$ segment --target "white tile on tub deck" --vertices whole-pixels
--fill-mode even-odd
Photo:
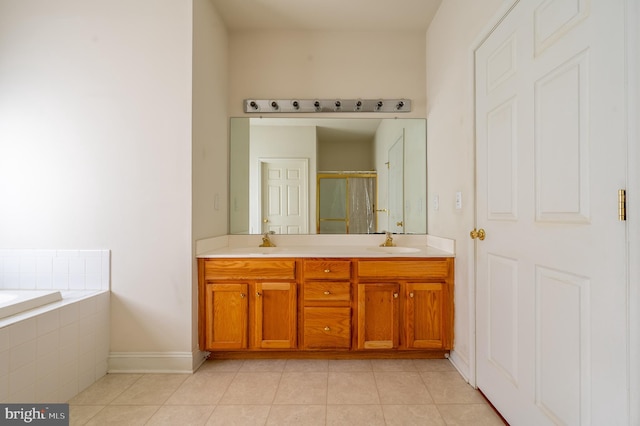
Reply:
[[[38,256],[40,257],[36,257],[36,271],[35,271],[37,275],[53,275],[53,257],[49,256],[50,257],[42,257]]]
[[[0,376],[8,376],[8,375],[10,371],[9,366],[10,352],[8,348],[7,350],[1,351],[0,352]],[[0,401],[2,401],[1,397]]]
[[[37,275],[36,278],[36,289],[43,290],[53,289],[53,276],[51,275]]]
[[[10,386],[10,393],[7,402],[12,403],[24,403],[24,401],[35,401],[35,383],[32,383],[22,388],[15,390]]]
[[[29,363],[14,371],[10,372],[9,377],[9,386],[10,394],[14,394],[15,392],[25,388],[31,386],[35,385],[36,379],[36,370],[35,361]]]
[[[53,262],[53,275],[68,275],[69,273],[69,259],[65,258],[54,258],[52,262]]]
[[[22,368],[27,365],[35,363],[36,357],[37,344],[36,340],[31,340],[26,342],[19,345],[13,346],[10,350],[10,361],[9,359],[10,374]]]
[[[60,340],[59,347],[61,360],[68,362],[77,360],[78,352],[78,345],[79,341],[78,336],[78,323],[76,322],[60,328],[59,334]]]
[[[36,338],[36,318],[30,318],[13,324],[12,324],[7,327],[9,330],[9,341],[10,347],[12,347]]]
[[[29,290],[35,290],[36,288],[36,276],[32,274],[21,274],[20,277],[20,283],[19,285],[20,289]]]
[[[4,275],[20,275],[20,258],[17,256],[8,256],[3,259],[4,267]]]
[[[77,257],[78,258],[70,258],[69,261],[69,274],[72,275],[84,275],[86,271],[85,268],[85,260],[86,259]]]
[[[71,290],[84,290],[85,288],[85,275],[71,274],[69,276],[69,280],[68,289]]]
[[[59,328],[60,324],[60,319],[59,310],[53,310],[39,315],[36,317],[37,331],[38,336],[46,334],[54,330]]]
[[[24,257],[20,257],[20,273],[21,275],[28,274],[35,275],[36,273],[36,258],[33,256],[22,256]]]
[[[68,290],[69,288],[69,276],[68,274],[66,275],[54,275],[52,281],[52,287],[59,290]]]
[[[0,375],[0,401],[8,401],[9,395],[9,378],[8,374],[4,375]]]
[[[79,255],[79,250],[56,250],[56,257],[69,258],[77,258]]]
[[[84,285],[86,290],[101,290],[102,288],[102,278],[100,274],[86,274],[85,279],[85,285]]]
[[[53,359],[53,354],[58,352],[59,345],[60,341],[59,335],[59,331],[60,330],[56,329],[46,334],[40,335],[36,340],[36,358],[38,359],[46,357],[52,357]]]
[[[97,312],[104,311],[108,311],[110,307],[110,293],[106,292],[100,294],[95,297],[96,305],[96,310]]]
[[[96,313],[96,301],[94,297],[89,298],[79,301],[78,303],[79,315],[79,319],[82,319]]]
[[[74,322],[78,321],[79,316],[78,315],[78,303],[73,303],[64,306],[59,309],[60,321],[60,327],[68,325]]]
[[[40,403],[49,403],[55,401],[57,398],[57,392],[59,385],[59,377],[57,371],[53,371],[48,374],[43,376],[38,376],[36,383],[36,397],[35,402]]]
[[[10,347],[10,328],[8,327],[2,327],[4,328],[0,328],[0,351],[4,351]]]

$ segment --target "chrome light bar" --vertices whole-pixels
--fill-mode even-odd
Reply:
[[[411,100],[405,99],[274,99],[270,100],[250,99],[244,99],[244,112],[249,113],[298,113],[333,112],[375,112],[386,113],[411,112]]]

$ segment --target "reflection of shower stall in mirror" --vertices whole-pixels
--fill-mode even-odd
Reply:
[[[369,171],[365,172],[323,172],[317,174],[317,234],[367,234],[376,232],[375,208],[377,196],[377,176],[375,172]]]

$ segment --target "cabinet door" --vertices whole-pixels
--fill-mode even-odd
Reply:
[[[358,287],[358,349],[387,349],[399,347],[399,290],[400,284],[394,283],[360,283]]]
[[[405,317],[406,343],[407,348],[424,349],[450,349],[451,343],[449,301],[446,283],[407,283],[405,298],[406,302]]]
[[[271,349],[287,349],[296,347],[297,326],[296,283],[286,282],[256,282],[255,287],[254,347],[258,348]]]
[[[210,283],[206,285],[205,314],[205,342],[207,350],[218,349],[247,349],[248,319],[248,300],[247,293],[248,285],[244,283],[226,283],[214,284]]]

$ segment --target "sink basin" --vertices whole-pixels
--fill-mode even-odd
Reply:
[[[395,246],[396,247],[369,247],[368,250],[379,252],[393,254],[412,253],[416,253],[420,251],[420,248]]]

